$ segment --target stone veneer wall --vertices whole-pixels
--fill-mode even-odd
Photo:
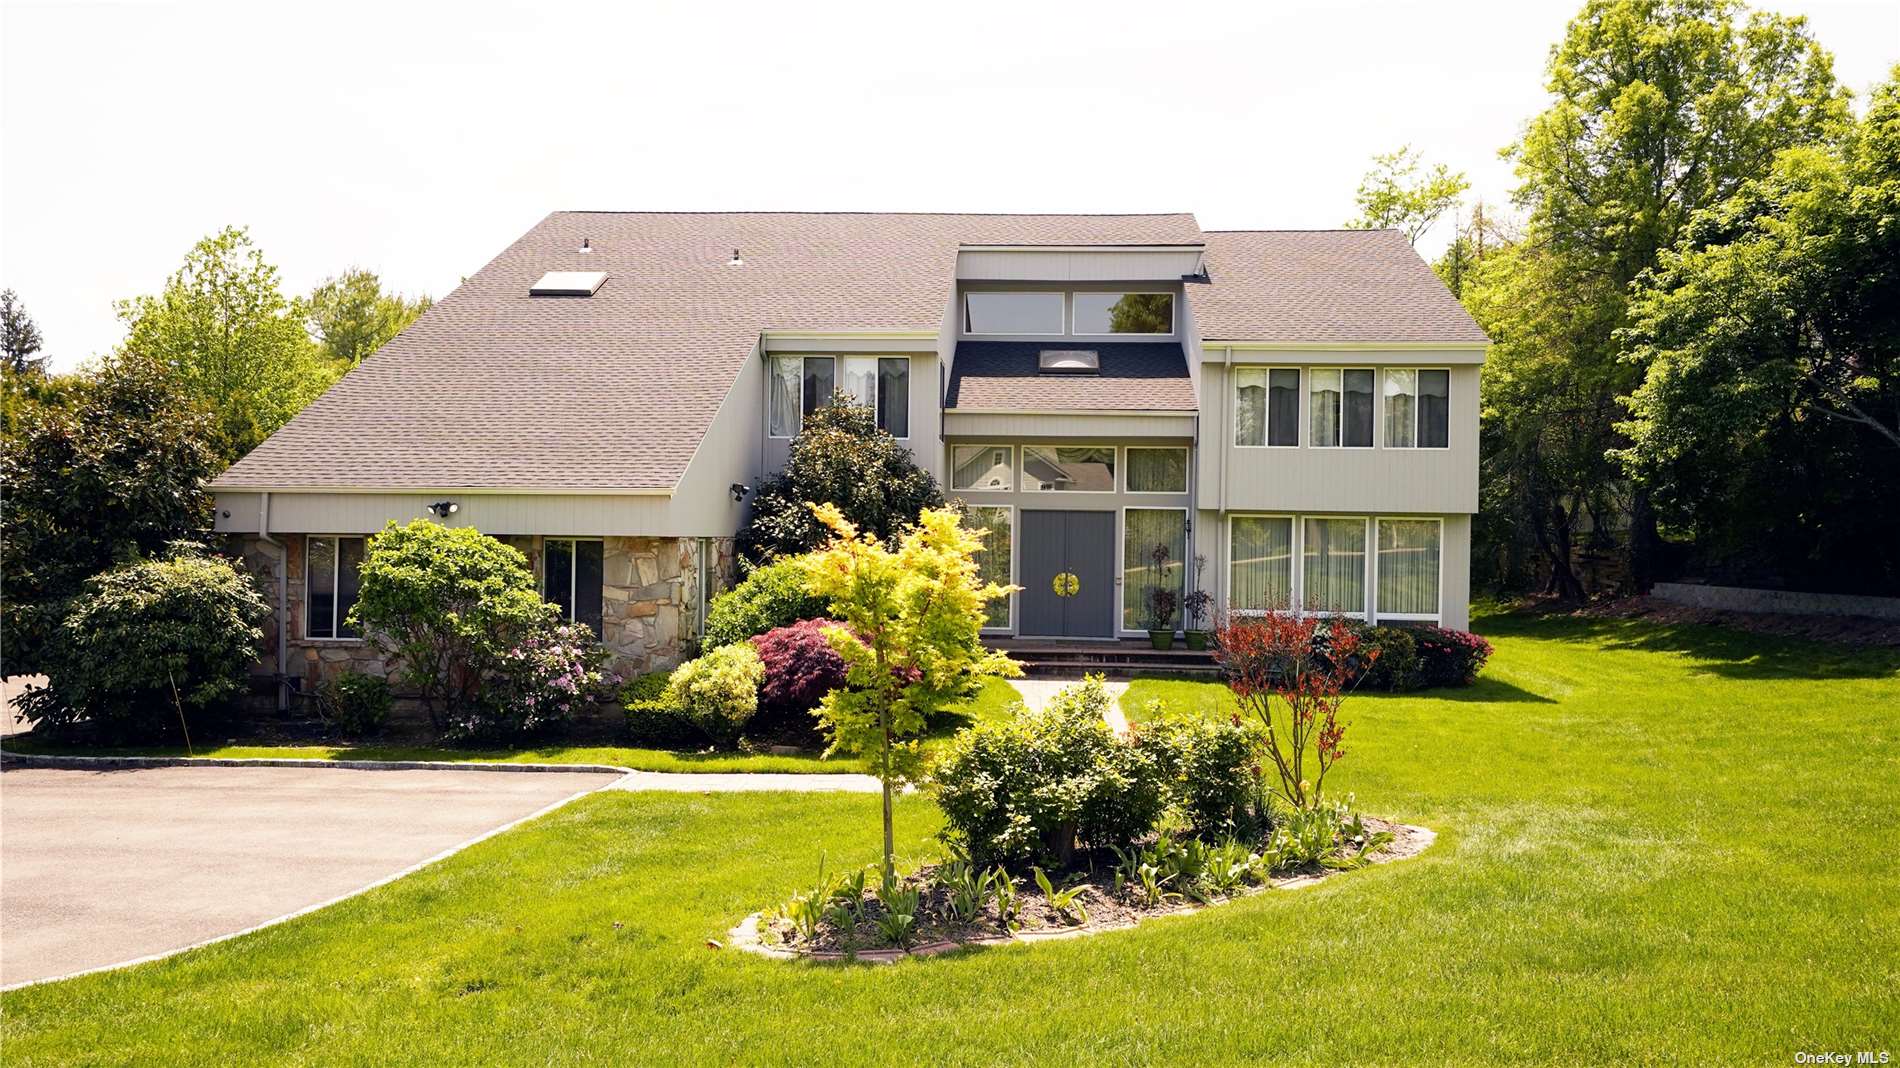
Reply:
[[[686,658],[694,638],[694,627],[699,615],[698,538],[612,537],[603,539],[603,642],[613,654],[613,669],[625,676],[672,667]],[[288,673],[306,694],[321,682],[349,669],[384,675],[388,668],[374,646],[361,639],[309,639],[304,636],[304,535],[279,534],[287,555]],[[255,535],[242,536],[232,548],[256,578],[275,614],[277,561],[274,552]],[[711,594],[730,586],[735,569],[732,538],[710,539]],[[541,536],[500,536],[499,540],[523,552],[540,583],[543,558]],[[275,620],[265,625],[266,637],[254,674],[270,677],[275,671]]]

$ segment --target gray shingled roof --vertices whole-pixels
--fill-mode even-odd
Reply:
[[[1192,215],[1036,215],[562,212],[550,215],[212,484],[218,488],[662,490],[675,486],[761,333],[767,330],[938,330],[953,286],[957,249],[962,244],[1190,244],[1207,241],[1213,283],[1187,287],[1203,336],[1228,339],[1481,341],[1484,337],[1397,233],[1202,233]],[[528,287],[549,270],[606,270],[608,281],[590,298],[530,297]],[[733,248],[742,250],[743,266],[727,266]]]
[[[1330,231],[1210,231],[1205,234],[1209,283],[1190,284],[1185,288],[1203,339],[1291,342],[1423,342],[1486,343],[1486,336],[1400,233],[1392,230],[1338,230]]]
[[[958,344],[945,407],[962,410],[1047,412],[1056,411],[1193,411],[1197,404],[1182,346],[1174,342],[1079,343],[1067,338],[1046,343],[963,341]],[[1044,374],[1039,371],[1039,355],[1043,349],[1085,349],[1099,353],[1099,374]]]

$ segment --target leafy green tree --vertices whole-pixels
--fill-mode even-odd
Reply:
[[[4,357],[4,367],[15,373],[37,373],[43,371],[44,357],[38,356],[43,342],[39,329],[20,303],[14,289],[0,290],[0,356]]]
[[[812,592],[831,601],[830,616],[841,624],[826,635],[847,665],[847,686],[828,693],[816,713],[831,741],[827,753],[876,754],[875,768],[883,788],[883,877],[887,887],[894,882],[893,789],[917,775],[920,754],[914,737],[925,728],[927,717],[964,693],[974,677],[1016,675],[1021,671],[1006,655],[985,648],[979,639],[989,601],[1005,596],[1014,588],[981,581],[975,555],[982,543],[949,509],[926,509],[893,550],[880,538],[858,529],[835,504],[811,505],[812,514],[834,537],[828,546],[799,559]]]
[[[158,296],[142,296],[119,304],[117,311],[129,330],[123,349],[157,361],[214,416],[218,452],[226,463],[236,460],[289,420],[333,382],[340,371],[322,358],[305,328],[301,309],[281,293],[277,269],[266,262],[244,228],[227,228],[198,242]]]
[[[809,505],[833,503],[856,528],[887,541],[909,526],[922,509],[941,507],[945,502],[936,480],[918,464],[909,450],[889,433],[878,428],[871,408],[853,404],[847,394],[837,393],[832,403],[808,415],[791,446],[784,470],[764,480],[754,496],[749,520],[737,537],[737,553],[752,565],[809,551],[826,543],[830,536]]]
[[[205,555],[200,546],[177,542],[163,559],[136,561],[86,580],[84,591],[70,602],[46,665],[47,686],[30,690],[21,699],[22,712],[39,727],[64,730],[85,724],[106,740],[149,738],[181,729],[189,740],[189,722],[223,711],[242,690],[248,667],[256,661],[269,607],[250,576],[223,559]]]
[[[504,657],[524,638],[547,631],[558,620],[558,610],[540,597],[525,557],[517,550],[472,528],[447,528],[422,518],[400,526],[392,522],[370,540],[360,571],[358,598],[348,620],[396,663],[395,675],[416,691],[438,729],[467,722],[470,709],[482,699],[484,686],[500,671]]]
[[[397,335],[433,304],[427,295],[412,300],[398,293],[385,292],[376,273],[354,268],[315,287],[305,306],[309,330],[325,356],[347,368],[355,366]]]
[[[161,368],[130,356],[107,359],[92,377],[78,380],[65,403],[27,406],[17,431],[0,439],[0,479],[7,496],[0,550],[5,578],[3,610],[8,672],[29,674],[39,671],[55,629],[66,614],[66,601],[80,590],[86,579],[121,562],[158,553],[168,543],[209,529],[212,503],[202,486],[219,468],[209,416],[189,400]]]
[[[1509,223],[1488,210],[1483,200],[1479,198],[1468,215],[1459,212],[1454,218],[1455,235],[1433,268],[1455,297],[1463,299],[1466,281],[1479,263],[1493,253],[1503,251],[1515,243],[1519,236]]]
[[[1470,185],[1462,172],[1452,172],[1443,163],[1427,167],[1419,154],[1409,146],[1402,146],[1398,151],[1374,156],[1374,167],[1362,179],[1355,197],[1360,215],[1345,225],[1355,229],[1398,229],[1414,244],[1447,212],[1454,209]]]
[[[1548,68],[1551,102],[1510,150],[1520,182],[1514,197],[1527,216],[1524,240],[1465,279],[1464,301],[1495,341],[1484,376],[1486,474],[1509,483],[1489,491],[1489,499],[1518,509],[1556,592],[1575,597],[1583,592],[1567,554],[1577,539],[1579,518],[1603,508],[1599,532],[1629,516],[1631,573],[1639,587],[1648,584],[1656,546],[1656,525],[1645,488],[1628,493],[1607,453],[1624,443],[1616,429],[1621,401],[1644,377],[1641,360],[1627,360],[1616,333],[1628,323],[1628,287],[1677,237],[1693,212],[1731,197],[1749,178],[1765,173],[1779,150],[1834,138],[1847,119],[1846,94],[1835,84],[1830,56],[1813,41],[1803,20],[1756,12],[1743,20],[1739,0],[1589,0],[1552,53]]]
[[[1652,491],[1663,519],[1689,532],[1715,565],[1749,576],[1864,592],[1900,592],[1900,401],[1900,82],[1890,80],[1875,91],[1865,118],[1840,145],[1785,150],[1766,174],[1692,219],[1681,246],[1663,254],[1659,268],[1638,281],[1626,343],[1648,373],[1629,403],[1628,446],[1616,454],[1632,478]]]

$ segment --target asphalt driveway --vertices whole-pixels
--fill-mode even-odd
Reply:
[[[345,895],[561,800],[608,783],[615,775],[591,772],[383,771],[312,768],[157,767],[126,770],[10,769],[0,772],[0,985],[10,985],[160,954],[252,926]]]

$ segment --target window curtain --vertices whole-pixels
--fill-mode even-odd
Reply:
[[[1275,446],[1298,446],[1299,401],[1298,397],[1300,372],[1296,369],[1275,369],[1270,372],[1268,444]]]
[[[1390,448],[1409,448],[1414,446],[1416,379],[1416,372],[1409,369],[1386,369],[1385,377],[1384,445]]]
[[[771,362],[770,403],[770,434],[776,437],[793,437],[800,429],[801,360],[797,357],[774,357]]]
[[[1369,448],[1373,446],[1374,396],[1374,372],[1369,369],[1349,369],[1342,372],[1343,386],[1341,444],[1347,447]]]
[[[843,378],[840,389],[850,397],[855,405],[875,409],[877,398],[878,359],[874,357],[848,357],[843,359]]]
[[[1234,370],[1235,406],[1235,445],[1240,446],[1257,446],[1264,445],[1267,421],[1267,373],[1265,369],[1241,367]]]
[[[819,408],[830,404],[834,397],[835,359],[831,357],[804,357],[802,361],[803,375],[803,411],[808,414]]]
[[[977,555],[978,577],[981,582],[1008,586],[1012,581],[1012,511],[1006,507],[975,507],[970,509],[970,524],[983,530]],[[1010,605],[1013,595],[988,602],[986,606],[985,627],[1006,629],[1010,623]]]
[[[1293,522],[1291,518],[1235,517],[1231,522],[1229,611],[1285,611],[1292,609],[1293,549]]]
[[[898,438],[909,438],[908,416],[909,412],[908,375],[910,360],[906,358],[880,358],[878,362],[877,413],[879,426]]]
[[[1128,492],[1182,493],[1187,492],[1187,450],[1175,448],[1131,448],[1127,449],[1126,488]]]
[[[1441,524],[1428,520],[1380,520],[1379,525],[1377,610],[1380,615],[1439,615],[1439,588]]]
[[[1418,371],[1419,399],[1418,446],[1428,448],[1448,448],[1449,394],[1449,370]]]
[[[1339,445],[1340,409],[1340,371],[1336,369],[1315,369],[1310,372],[1311,437],[1313,445],[1324,447]]]
[[[1148,625],[1148,593],[1155,588],[1173,589],[1177,605],[1168,625],[1178,628],[1181,622],[1181,599],[1186,569],[1186,515],[1179,509],[1126,509],[1123,561],[1123,629],[1144,631]],[[1157,543],[1168,547],[1168,558],[1158,570],[1152,555]]]
[[[1309,518],[1304,521],[1303,570],[1303,607],[1309,611],[1362,615],[1366,612],[1366,522],[1361,519],[1335,519]]]

